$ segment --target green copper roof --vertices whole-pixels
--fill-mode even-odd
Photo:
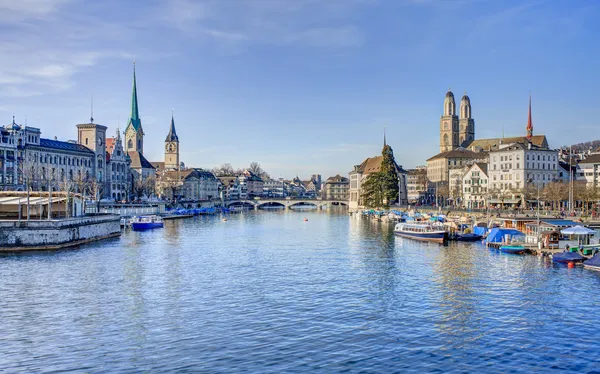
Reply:
[[[129,120],[129,124],[133,126],[137,130],[141,128],[141,121],[139,115],[138,104],[136,84],[135,64],[134,62],[133,79],[132,99],[131,110],[131,115]]]

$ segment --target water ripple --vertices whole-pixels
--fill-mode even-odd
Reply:
[[[216,373],[245,372],[277,373],[286,372],[440,372],[447,373],[480,372],[597,372],[600,356],[596,347],[600,335],[594,324],[600,305],[600,296],[595,291],[600,283],[600,273],[551,265],[536,257],[500,255],[477,244],[455,244],[445,247],[393,237],[390,225],[328,212],[253,212],[229,217],[227,224],[212,216],[168,223],[163,230],[126,234],[120,238],[82,246],[79,250],[0,256],[0,372],[212,372]]]

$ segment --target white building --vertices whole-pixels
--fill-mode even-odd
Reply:
[[[472,209],[485,208],[488,195],[488,175],[487,173],[488,165],[484,163],[476,163],[470,166],[462,178],[462,185],[463,191],[462,198],[463,202],[462,205],[467,208]]]
[[[505,145],[498,150],[490,152],[488,168],[489,184],[490,193],[503,196],[501,200],[498,196],[489,203],[503,203],[516,204],[523,199],[525,188],[528,183],[543,188],[547,183],[558,180],[558,155],[557,151],[546,148],[537,147],[531,144],[514,143]]]
[[[263,189],[263,196],[265,197],[280,198],[284,198],[286,195],[286,190],[285,183],[283,179],[284,178],[280,178],[276,180],[271,179],[264,182]]]
[[[578,164],[578,173],[581,180],[585,180],[588,186],[592,187],[597,187],[599,183],[600,177],[600,153],[596,153],[589,155]]]

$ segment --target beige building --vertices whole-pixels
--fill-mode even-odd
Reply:
[[[350,186],[349,179],[338,175],[328,178],[326,182],[322,191],[322,198],[326,200],[336,200],[349,201],[349,190]]]
[[[449,182],[449,173],[450,169],[464,166],[474,162],[487,162],[487,158],[488,154],[485,152],[475,152],[462,148],[458,148],[453,150],[441,153],[427,160],[427,177],[432,183]]]
[[[157,180],[157,189],[160,196],[168,200],[173,200],[191,202],[205,201],[219,198],[219,188],[220,182],[211,172],[201,169],[191,168],[183,170],[166,170],[159,173]]]

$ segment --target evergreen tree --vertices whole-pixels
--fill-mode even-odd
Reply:
[[[383,207],[388,208],[390,204],[397,202],[399,190],[398,184],[399,182],[392,148],[385,143],[382,152],[382,162],[379,171],[368,175],[362,186],[363,192],[361,196],[363,200],[363,205],[368,208],[376,208]]]

